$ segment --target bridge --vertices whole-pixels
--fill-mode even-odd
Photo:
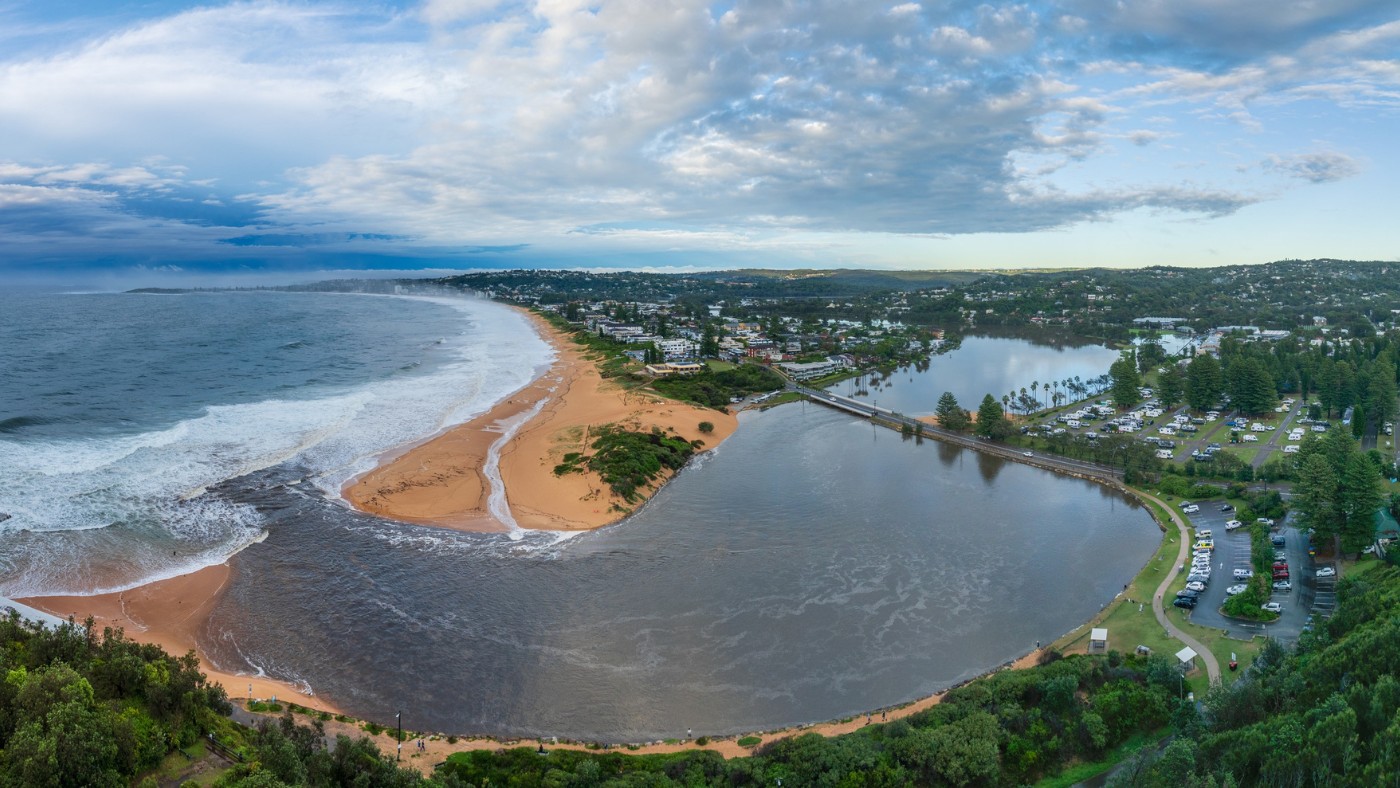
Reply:
[[[1122,472],[1115,467],[1053,455],[1039,455],[992,441],[943,429],[932,424],[894,411],[852,398],[795,384],[789,384],[788,388],[805,396],[812,401],[869,419],[875,423],[902,431],[906,428],[921,431],[922,437],[928,437],[1002,458],[1067,474],[1110,483],[1118,487],[1122,480]]]

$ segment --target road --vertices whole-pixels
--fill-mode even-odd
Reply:
[[[790,385],[789,389],[803,394],[814,400],[844,410],[892,423],[898,427],[907,426],[911,429],[921,429],[924,436],[932,438],[1010,460],[1075,475],[1086,476],[1116,483],[1121,483],[1122,471],[1110,466],[1054,455],[1029,453],[1022,449],[946,430],[927,422],[857,400],[798,385]]]

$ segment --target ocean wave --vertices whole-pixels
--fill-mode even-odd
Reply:
[[[433,346],[434,365],[306,399],[287,398],[207,406],[200,415],[163,428],[133,435],[36,440],[0,434],[0,510],[13,516],[0,525],[0,534],[27,534],[26,555],[14,556],[14,547],[0,547],[0,563],[17,566],[0,578],[0,587],[16,593],[42,593],[109,588],[109,566],[88,553],[117,537],[77,537],[78,532],[108,530],[130,542],[117,548],[131,569],[116,585],[135,585],[221,562],[265,535],[263,522],[254,507],[230,503],[205,491],[251,473],[291,461],[305,467],[308,479],[324,494],[336,499],[345,482],[369,468],[387,451],[416,442],[478,415],[534,378],[553,358],[553,350],[531,330],[524,316],[499,305],[465,299],[412,297],[454,308],[466,325],[462,333]],[[82,588],[60,581],[65,563]],[[47,535],[49,545],[34,544]],[[173,550],[175,561],[162,560]]]

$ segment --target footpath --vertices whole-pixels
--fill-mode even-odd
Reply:
[[[1210,684],[1215,685],[1221,682],[1221,672],[1219,662],[1213,653],[1201,643],[1180,629],[1167,617],[1164,605],[1164,596],[1178,572],[1169,572],[1154,593],[1153,604],[1154,613],[1159,623],[1168,634],[1194,650],[1205,664]],[[1179,531],[1179,547],[1174,566],[1179,567],[1185,563],[1189,546],[1191,542],[1185,523],[1174,508],[1152,495],[1139,491],[1138,495],[1159,505],[1167,512]]]

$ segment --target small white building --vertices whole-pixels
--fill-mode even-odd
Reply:
[[[1088,648],[1088,653],[1106,653],[1108,649],[1108,632],[1107,628],[1092,628]]]
[[[1195,661],[1198,655],[1191,647],[1185,647],[1175,654],[1179,666],[1184,673],[1189,672],[1195,668]]]

